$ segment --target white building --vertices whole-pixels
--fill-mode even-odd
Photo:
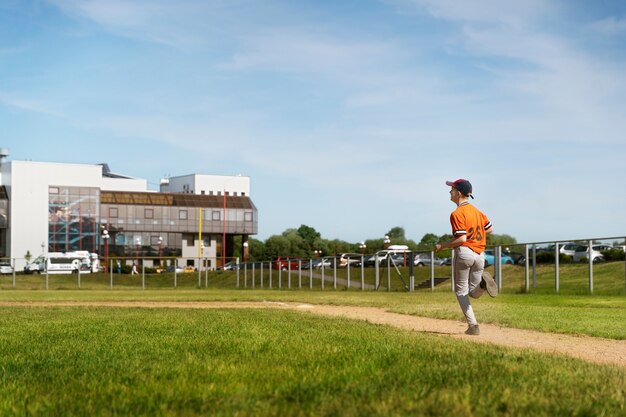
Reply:
[[[160,192],[148,191],[147,180],[112,173],[106,164],[92,165],[6,160],[7,150],[0,150],[0,258],[15,258],[16,270],[22,270],[27,252],[34,257],[44,253],[77,250],[88,250],[110,258],[129,263],[139,260],[151,267],[161,256],[176,259],[179,265],[214,268],[229,260],[233,253],[235,237],[240,235],[242,247],[247,248],[247,236],[257,234],[257,211],[250,197],[250,178],[241,176],[187,175],[163,180]]]

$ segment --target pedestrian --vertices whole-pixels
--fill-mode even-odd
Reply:
[[[468,324],[468,329],[464,332],[469,335],[479,335],[480,331],[469,297],[478,298],[483,295],[485,291],[492,297],[496,297],[498,293],[498,287],[489,273],[484,271],[485,262],[483,254],[486,244],[486,236],[492,232],[492,225],[487,216],[469,202],[469,197],[473,199],[471,183],[465,179],[459,179],[453,182],[447,180],[446,185],[450,186],[450,200],[458,206],[450,215],[450,221],[452,228],[452,239],[435,245],[435,252],[445,248],[452,248],[454,252],[454,288],[459,304]]]
[[[137,268],[137,266],[134,262],[132,266],[131,275],[139,274],[138,273]]]

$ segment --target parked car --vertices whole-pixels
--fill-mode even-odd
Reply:
[[[165,272],[169,272],[172,273],[177,272],[175,273],[180,273],[184,272],[184,268],[180,266],[169,265],[165,270]]]
[[[576,250],[578,250],[581,245],[574,243],[565,243],[567,244],[563,244],[559,245],[559,252],[562,254],[569,256],[573,258],[575,254]],[[547,251],[549,251],[554,252],[555,248],[555,245],[551,245],[547,247]],[[583,246],[584,249],[587,246]]]
[[[591,256],[592,262],[600,262],[605,260],[604,255],[600,252],[603,251],[610,250],[614,248],[610,245],[602,244],[593,244],[592,247]],[[578,262],[584,259],[589,259],[589,246],[579,245],[574,253],[573,260],[574,262]]]
[[[483,253],[483,255],[485,259],[485,266],[489,266],[494,264],[495,260],[495,254],[493,249],[486,249]],[[510,265],[514,264],[514,263],[513,259],[509,256],[503,253],[501,253],[501,264],[510,264]]]
[[[276,270],[298,270],[300,263],[300,259],[296,257],[279,257],[272,261],[272,268]]]
[[[386,265],[388,257],[395,255],[402,255],[409,252],[408,246],[404,245],[392,245],[387,249],[379,251],[365,260],[365,266],[374,266],[377,258],[380,265]],[[404,256],[403,258],[403,264],[404,262]]]
[[[408,253],[398,253],[391,255],[391,261],[397,266],[407,266],[410,264],[411,260],[411,254],[407,252]],[[386,266],[386,260],[383,264]]]
[[[326,269],[333,267],[333,259],[336,257],[330,256],[326,256],[321,258],[315,258],[311,260],[307,261],[303,261],[302,265],[302,269],[321,269],[322,267]]]
[[[337,267],[347,267],[348,265],[353,266],[357,266],[357,264],[360,265],[362,255],[357,253],[342,253],[337,259]]]
[[[525,263],[526,259],[524,253],[510,251],[508,248],[502,248],[502,253],[508,256],[513,260],[514,264],[518,264],[520,265]]]
[[[231,261],[227,263],[220,269],[225,270],[236,270],[238,267],[239,264],[239,268],[241,267],[240,264],[241,265],[240,263],[238,264],[237,261]]]
[[[0,274],[12,274],[14,270],[10,263],[8,262],[0,262]]]
[[[414,265],[420,267],[426,266],[430,266],[431,264],[431,257],[430,253],[419,253],[415,255],[414,260]],[[437,257],[436,256],[433,258],[433,262],[435,266],[439,266],[444,265],[445,260]]]

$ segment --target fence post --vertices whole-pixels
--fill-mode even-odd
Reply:
[[[414,266],[414,260],[415,258],[413,252],[409,252],[409,292],[414,292],[415,285]]]
[[[364,274],[365,276],[364,272],[365,264],[364,266],[365,260],[365,259],[363,255],[361,257],[361,288],[363,292],[364,290],[365,281]]]
[[[324,258],[322,258],[321,269],[321,287],[322,291],[324,289],[325,281],[325,273],[324,262]]]
[[[494,252],[494,266],[495,280],[499,289],[501,288],[501,268],[502,264],[501,255],[501,246],[496,246]]]
[[[240,269],[239,258],[237,258],[236,261],[236,288],[240,288]]]
[[[255,289],[255,262],[252,262],[252,288]]]
[[[313,287],[313,269],[312,265],[313,259],[310,259],[309,264],[309,289],[312,289]]]
[[[535,290],[537,286],[536,275],[536,244],[533,244],[532,249],[532,259],[533,257],[532,266],[533,271],[532,274],[533,287]]]
[[[81,278],[80,265],[79,263],[77,270],[77,281],[78,289],[82,288],[81,287]]]
[[[529,251],[528,244],[526,244],[525,247],[525,290],[527,294],[529,291],[530,284],[529,275]]]
[[[560,285],[559,280],[559,254],[560,256],[559,243],[555,241],[555,289],[556,293],[559,293],[559,289]]]
[[[298,261],[298,288],[301,289],[302,287],[302,262],[300,258]]]
[[[434,266],[434,260],[435,252],[431,250],[430,255],[431,262],[430,267],[430,284],[431,292],[434,292],[435,271]]]
[[[288,289],[291,289],[291,259],[289,258],[287,258],[288,266]]]
[[[379,274],[380,270],[379,268],[380,264],[379,260],[378,255],[377,253],[374,254],[375,266],[375,290],[378,291],[380,283],[380,278]]]
[[[113,269],[112,267],[113,263],[112,259],[108,262],[110,262],[109,266],[110,280],[110,289],[113,289]]]
[[[593,295],[593,251],[593,240],[590,240],[589,243],[589,257],[588,255],[589,261],[589,293]]]
[[[391,257],[389,253],[387,255],[387,291],[390,292],[391,290],[390,286],[391,281],[390,276],[391,278],[391,268],[390,270]]]
[[[142,290],[145,290],[145,263],[144,259],[141,260],[142,264]]]
[[[333,289],[336,289],[337,287],[337,260],[336,255],[333,259]]]
[[[44,257],[44,265],[46,277],[46,290],[48,289],[49,281],[49,272],[47,267],[48,263],[48,259]]]
[[[244,270],[244,289],[247,289],[247,263],[245,263],[243,264]]]
[[[177,259],[174,259],[174,288],[177,288]]]
[[[14,258],[12,258],[12,281],[13,289],[17,288],[16,287],[16,273],[15,269],[16,259]]]
[[[347,270],[347,288],[350,289],[351,280],[350,279],[350,258],[348,258],[348,262],[346,266]]]

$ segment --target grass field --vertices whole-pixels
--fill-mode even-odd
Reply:
[[[504,415],[517,416],[624,416],[626,385],[624,368],[594,365],[566,358],[476,344],[348,320],[323,318],[293,312],[262,310],[215,310],[1,307],[4,319],[0,325],[0,415],[83,416],[89,415],[170,416],[184,415],[253,416],[299,415],[314,416],[409,416],[432,415],[478,416]]]
[[[448,283],[431,292],[337,290],[281,289],[234,289],[234,272],[210,275],[208,288],[197,289],[197,275],[178,276],[178,289],[173,289],[167,275],[146,277],[147,289],[141,291],[141,277],[123,276],[111,291],[106,275],[83,276],[78,291],[75,276],[58,277],[48,291],[41,289],[41,277],[17,276],[17,289],[13,289],[11,276],[0,278],[0,301],[27,302],[0,308],[0,416],[27,415],[50,416],[180,416],[277,416],[449,416],[626,416],[626,370],[622,367],[592,364],[571,358],[479,344],[349,320],[314,316],[291,311],[222,309],[215,310],[91,307],[30,307],[27,301],[88,301],[111,300],[160,301],[205,301],[268,300],[379,307],[405,314],[463,320]],[[496,299],[482,298],[473,302],[479,321],[506,326],[626,340],[626,296],[618,295],[551,294],[547,288],[524,293],[510,271],[505,271],[505,292]],[[584,285],[586,270],[569,274]],[[550,279],[548,269],[538,282]]]

